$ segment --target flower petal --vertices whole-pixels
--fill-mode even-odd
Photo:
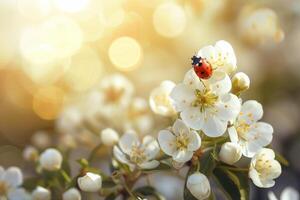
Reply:
[[[178,84],[172,91],[170,95],[171,98],[174,102],[175,109],[178,111],[181,111],[190,106],[193,101],[195,98],[194,92],[193,89],[189,88],[187,85],[183,84]]]
[[[185,162],[189,161],[192,157],[193,156],[193,152],[192,151],[178,150],[173,156],[173,160],[175,160],[177,162]]]
[[[172,130],[175,135],[179,135],[181,133],[188,133],[189,131],[189,129],[182,120],[178,119],[174,122],[172,129]]]
[[[31,200],[30,194],[25,191],[25,189],[21,188],[13,190],[11,190],[9,191],[8,196],[7,194],[9,200]]]
[[[205,134],[206,135],[210,137],[218,137],[224,134],[226,130],[227,126],[227,122],[226,121],[222,121],[216,117],[215,116],[212,116],[208,117],[206,121],[205,121],[203,125],[202,130]]]
[[[214,46],[210,45],[206,46],[200,49],[197,54],[197,57],[205,58],[207,61],[211,62],[216,60],[217,58],[217,54],[215,49]]]
[[[217,114],[218,118],[223,119],[221,120],[227,121],[234,120],[237,116],[240,111],[241,107],[238,97],[232,94],[225,94],[220,97],[220,100],[216,105],[218,111]]]
[[[228,128],[228,132],[231,142],[237,143],[238,141],[238,135],[236,130],[234,126],[232,126]]]
[[[142,144],[145,149],[145,153],[148,159],[149,160],[154,158],[158,154],[160,150],[157,140],[155,139],[151,136],[145,136],[143,140],[143,144]]]
[[[261,104],[254,100],[250,100],[245,102],[244,102],[242,106],[241,111],[238,117],[239,122],[240,121],[244,121],[248,124],[251,124],[261,119],[263,115],[263,109]]]
[[[139,167],[143,169],[151,169],[155,168],[160,164],[159,161],[155,160],[151,160],[153,161],[146,162],[139,164]]]
[[[219,95],[228,93],[231,89],[232,86],[231,81],[229,77],[226,73],[222,71],[216,70],[213,74],[211,78],[206,81],[205,82],[206,85],[213,91],[217,94],[219,94]]]
[[[280,200],[299,200],[299,195],[298,191],[291,187],[286,187],[282,192],[280,198]]]
[[[175,142],[176,138],[170,131],[166,130],[161,130],[158,134],[158,141],[161,148],[163,152],[167,154],[168,155],[172,156],[176,150],[177,147],[176,146]]]
[[[185,75],[183,82],[185,85],[194,91],[196,89],[201,90],[199,91],[203,91],[205,88],[203,84],[200,80],[198,76],[196,74],[194,70],[195,69],[190,69]]]
[[[119,147],[115,146],[114,145],[113,151],[114,157],[120,162],[125,164],[129,164],[130,162],[127,158],[125,154],[121,151]]]
[[[188,151],[195,151],[199,149],[201,145],[201,139],[199,135],[196,131],[191,131],[189,135],[189,141],[188,148],[187,146]]]
[[[130,154],[132,146],[134,145],[138,145],[139,143],[139,141],[137,135],[133,132],[130,132],[126,133],[120,138],[119,145],[122,151],[127,154]]]
[[[202,128],[204,121],[204,117],[202,113],[200,112],[199,108],[195,107],[190,107],[182,111],[180,115],[185,124],[189,127],[196,130],[200,130]]]

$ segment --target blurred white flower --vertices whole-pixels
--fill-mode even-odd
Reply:
[[[9,167],[9,168],[5,170],[1,165],[0,168],[0,199],[18,200],[19,195],[24,195],[24,197],[27,196],[27,195],[24,189],[20,188],[18,188],[22,185],[23,181],[23,177],[22,173],[20,169],[16,167]]]
[[[242,72],[239,72],[235,74],[232,79],[232,92],[235,94],[237,94],[246,90],[249,89],[250,85],[250,80],[248,76],[246,76],[248,75]]]
[[[39,186],[37,186],[35,190],[32,193],[32,199],[35,200],[51,200],[51,194],[50,190],[47,189],[43,187]]]
[[[61,167],[61,163],[62,165],[63,158],[60,152],[57,150],[53,148],[48,148],[50,149],[46,149],[40,156],[40,159],[39,159],[41,167],[46,170],[51,171],[59,170]]]
[[[273,150],[268,148],[264,148],[255,154],[255,155],[251,160],[249,172],[249,176],[257,187],[266,188],[273,187],[275,183],[274,179],[280,176],[281,172],[281,166],[278,161],[273,158],[275,158],[275,154]]]
[[[33,161],[33,162],[37,161],[39,157],[39,153],[37,149],[35,147],[31,146],[27,146],[23,151],[23,156],[24,160],[29,161]]]
[[[226,41],[222,40],[219,41],[218,40],[214,46],[210,45],[206,46],[202,48],[198,51],[197,56],[205,59],[211,64],[214,70],[220,70],[230,74],[236,70],[237,66],[237,60],[233,49],[231,45],[231,44]]]
[[[263,117],[263,112],[262,105],[256,101],[250,100],[243,103],[241,110],[238,116],[236,121],[232,127],[228,128],[228,132],[230,137],[230,140],[235,143],[238,143],[242,148],[243,155],[247,157],[251,157],[257,152],[272,141],[273,128],[270,124],[262,122],[257,122]]]
[[[61,133],[68,134],[66,133],[70,134],[76,131],[81,123],[83,117],[81,111],[78,107],[79,106],[72,105],[74,106],[69,106],[64,109],[60,114],[57,120],[56,121],[56,129]]]
[[[242,35],[248,42],[256,44],[262,44],[268,42],[279,42],[283,40],[284,38],[284,33],[281,27],[280,27],[278,18],[276,13],[272,10],[268,8],[261,8],[253,10],[251,10],[246,7],[241,13],[239,25],[240,31]]]
[[[132,98],[132,96],[134,92],[134,88],[132,84],[125,76],[118,74],[113,74],[115,75],[108,76],[102,79],[102,81],[100,82],[98,94],[100,109],[99,108],[100,113],[106,116],[111,116],[119,114],[120,111],[128,106]]]
[[[150,95],[149,100],[150,106],[153,112],[160,115],[165,116],[174,116],[176,113],[176,111],[173,105],[172,99],[170,98],[170,94],[173,89],[176,85],[174,82],[166,80],[167,81],[164,81],[157,87],[152,90]]]
[[[75,188],[70,188],[70,189],[63,193],[63,200],[81,200],[81,195],[79,191]]]
[[[105,128],[107,129],[102,130],[100,135],[102,143],[107,146],[112,146],[118,142],[119,140],[119,136],[117,132],[113,129],[109,128]]]
[[[152,114],[149,108],[148,102],[144,99],[142,98],[137,97],[133,98],[125,113],[125,115],[123,118],[124,122],[124,130],[137,130],[139,133],[144,134],[149,132],[152,128],[154,123]]]
[[[130,167],[131,170],[134,170],[136,166],[143,169],[152,169],[158,166],[160,161],[154,160],[156,156],[159,152],[160,150],[159,146],[157,142],[153,137],[148,135],[143,138],[142,142],[140,142],[136,133],[131,131],[124,134],[120,139],[118,145],[115,145],[113,150],[115,158],[120,162],[126,164]]]
[[[211,190],[210,184],[208,178],[203,174],[199,172],[196,172],[188,177],[187,182],[187,187],[193,196],[197,198],[198,200],[202,200],[206,199],[210,196]]]
[[[158,140],[162,151],[168,155],[172,156],[173,160],[179,163],[183,163],[189,161],[192,157],[195,151],[199,149],[201,145],[201,139],[199,135],[196,131],[191,130],[186,126],[182,120],[177,119],[173,125],[172,130],[161,130],[158,134]]]
[[[87,192],[96,192],[101,189],[102,185],[102,177],[99,175],[94,173],[88,172],[85,176],[81,177],[78,178],[77,181],[79,187],[82,191]]]
[[[219,156],[220,160],[230,165],[234,164],[235,163],[240,160],[240,159],[242,155],[242,151],[240,145],[236,144],[238,143],[226,142],[221,147],[221,151],[220,149]]]
[[[45,131],[38,131],[31,137],[31,141],[34,146],[41,149],[44,149],[50,146],[51,144],[51,139],[47,132]]]
[[[64,150],[71,149],[75,149],[73,148],[77,147],[77,142],[74,135],[73,135],[69,133],[64,133],[60,134],[58,138],[58,141],[59,145],[58,143],[59,148]]]
[[[286,187],[282,192],[280,196],[280,199],[278,199],[272,191],[269,191],[268,194],[268,199],[271,200],[299,200],[299,192],[293,188],[291,187]]]
[[[231,81],[227,74],[219,71],[215,71],[210,79],[201,81],[192,69],[186,73],[183,83],[178,84],[171,92],[171,97],[175,103],[176,110],[180,112],[180,116],[187,126],[196,130],[202,130],[207,136],[216,137],[223,135],[226,131],[228,122],[235,119],[240,110],[240,102],[237,97],[229,92],[231,89]]]

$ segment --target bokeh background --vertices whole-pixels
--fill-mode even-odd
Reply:
[[[277,195],[285,186],[292,186],[298,190],[300,189],[300,133],[300,4],[300,0],[255,0],[251,1],[235,0],[109,0],[0,0],[0,7],[0,165],[6,166],[13,165],[22,166],[22,148],[31,141],[31,135],[41,130],[54,130],[55,121],[66,107],[84,96],[109,74],[120,73],[126,76],[135,86],[137,95],[147,99],[152,88],[158,86],[162,80],[172,80],[178,83],[190,66],[190,58],[202,46],[212,44],[221,39],[229,41],[234,48],[238,61],[238,70],[247,73],[251,80],[250,90],[242,97],[246,99],[256,99],[264,105],[264,120],[272,124],[275,129],[273,147],[289,160],[290,166],[286,168],[273,189]],[[267,190],[253,190],[253,199],[265,199]]]

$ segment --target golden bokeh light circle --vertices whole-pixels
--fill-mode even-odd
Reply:
[[[143,54],[141,46],[138,41],[131,37],[124,36],[118,38],[113,41],[109,48],[108,52],[110,60],[117,69],[124,71],[129,71],[134,69],[138,66],[141,61],[142,55]]]
[[[165,37],[171,38],[176,37],[183,33],[185,29],[186,25],[186,16],[184,11],[183,8],[176,4],[171,2],[167,2],[160,5],[155,9],[153,16],[153,24],[155,29],[157,33]]]

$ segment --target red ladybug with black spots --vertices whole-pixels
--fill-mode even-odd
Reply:
[[[192,61],[193,68],[195,72],[200,79],[208,79],[212,76],[213,70],[211,65],[206,59],[199,57],[198,57],[194,55],[191,59]]]

